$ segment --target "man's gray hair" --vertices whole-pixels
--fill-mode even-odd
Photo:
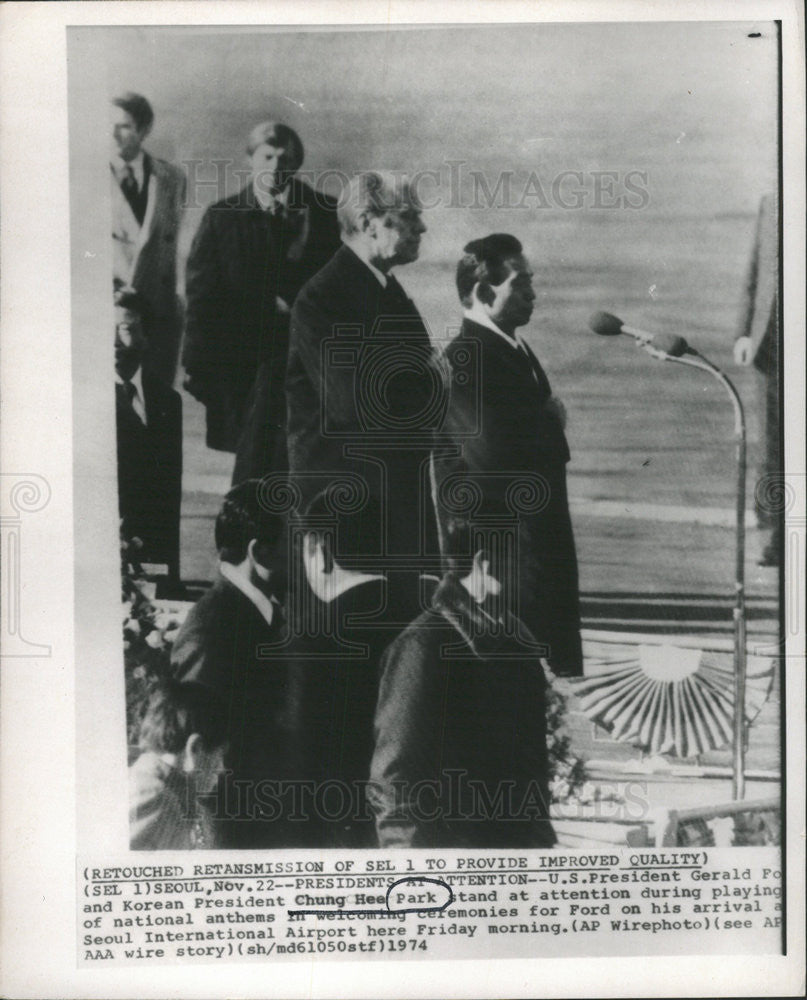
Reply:
[[[400,172],[388,171],[368,171],[356,175],[350,179],[348,186],[340,198],[338,208],[338,218],[343,235],[348,236],[362,232],[364,218],[380,217],[391,211],[397,211],[410,207],[420,208],[417,196],[411,188],[408,178]]]

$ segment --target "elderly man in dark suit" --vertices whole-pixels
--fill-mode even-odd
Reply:
[[[176,679],[200,683],[216,694],[227,718],[227,756],[228,778],[218,814],[223,847],[274,847],[282,841],[279,824],[261,810],[259,783],[282,776],[284,749],[277,725],[283,708],[286,678],[283,642],[285,624],[281,608],[285,585],[278,552],[284,538],[284,518],[266,510],[261,498],[259,481],[251,480],[238,485],[227,495],[215,524],[215,539],[220,561],[219,572],[213,584],[190,611],[172,646],[171,659]]]
[[[177,292],[177,241],[185,200],[186,182],[184,173],[174,165],[150,155],[141,145],[151,131],[154,119],[153,111],[146,97],[129,92],[112,100],[112,142],[111,173],[113,257],[113,274],[120,284],[134,288],[146,304],[148,321],[144,328],[149,347],[147,366],[169,385],[173,384],[177,364],[182,323],[180,301]]]
[[[435,450],[438,507],[445,515],[451,511],[453,493],[463,481],[474,485],[482,496],[473,516],[492,517],[503,525],[516,522],[517,569],[512,587],[512,610],[546,648],[548,662],[556,673],[569,676],[582,674],[577,560],[566,489],[566,465],[570,456],[564,431],[565,414],[536,355],[516,331],[529,321],[534,305],[533,273],[515,236],[495,234],[468,243],[457,269],[457,287],[464,310],[462,329],[446,350],[448,363],[456,372],[462,358],[474,352],[477,360],[466,378],[452,380],[451,401],[443,430],[456,449]]]
[[[148,351],[142,320],[149,317],[144,302],[133,290],[123,288],[116,291],[115,365],[116,397],[117,453],[119,508],[125,536],[139,538],[143,545],[140,555],[142,561],[167,564],[171,584],[179,583],[179,540],[182,464],[182,399],[144,364]]]
[[[753,365],[758,373],[759,390],[764,429],[764,440],[760,463],[760,480],[756,493],[757,516],[761,527],[772,529],[771,537],[762,554],[761,565],[779,566],[782,556],[782,512],[775,502],[783,496],[780,483],[783,472],[780,438],[781,427],[779,411],[780,404],[779,385],[780,337],[778,313],[779,251],[777,202],[772,193],[762,198],[758,214],[753,248],[744,286],[734,351],[735,361],[742,366]]]
[[[187,320],[183,356],[187,389],[207,407],[207,444],[211,448],[238,453],[233,482],[283,467],[285,400],[283,389],[288,343],[289,313],[301,286],[327,262],[340,243],[334,201],[294,176],[303,161],[303,143],[294,131],[281,123],[267,122],[257,125],[249,135],[247,149],[252,175],[244,189],[208,208],[193,241],[186,272]]]
[[[289,468],[305,495],[308,472],[350,472],[360,477],[384,511],[388,527],[386,546],[388,554],[416,558],[436,548],[436,529],[429,487],[429,456],[433,433],[442,420],[447,394],[422,317],[391,271],[417,259],[425,227],[416,193],[402,176],[375,170],[353,178],[338,207],[343,245],[327,265],[301,290],[292,313],[290,347],[286,377],[287,423]]]

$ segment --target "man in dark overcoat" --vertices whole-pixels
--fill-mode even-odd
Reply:
[[[290,763],[288,775],[301,789],[300,821],[287,824],[292,837],[289,846],[345,847],[375,847],[375,826],[365,798],[373,747],[373,720],[378,693],[379,661],[387,646],[419,612],[419,593],[428,591],[428,581],[385,573],[379,505],[356,495],[354,504],[346,504],[337,478],[333,485],[316,496],[296,528],[302,533],[301,553],[305,578],[290,587],[288,606],[290,637],[288,649],[288,683],[284,719]]]
[[[418,310],[392,273],[392,268],[416,261],[425,227],[416,193],[401,175],[375,171],[354,177],[339,204],[343,245],[324,268],[305,285],[293,307],[286,384],[289,470],[305,494],[315,488],[306,484],[309,472],[359,475],[372,496],[381,504],[388,528],[387,553],[416,559],[426,551],[436,552],[436,527],[429,483],[429,457],[434,429],[439,426],[448,399],[428,333]]]
[[[234,482],[261,475],[283,464],[285,405],[283,385],[288,347],[289,314],[300,287],[325,264],[340,244],[334,201],[294,176],[303,162],[303,146],[297,134],[285,125],[270,122],[257,125],[250,134],[247,146],[252,178],[240,192],[208,207],[193,241],[186,272],[187,319],[183,355],[187,389],[207,407],[207,443],[210,448],[239,453]]]
[[[285,699],[286,672],[283,644],[285,625],[281,606],[284,595],[283,560],[277,557],[286,532],[283,518],[264,509],[258,480],[249,480],[230,490],[216,519],[215,537],[220,563],[214,582],[189,612],[173,644],[171,654],[174,675],[179,681],[200,683],[214,693],[226,719],[227,777],[223,783],[216,813],[222,846],[230,848],[262,848],[283,844],[282,824],[273,812],[263,808],[261,788],[283,777],[285,749],[278,725]]]
[[[537,644],[527,644],[527,630],[499,601],[507,556],[501,550],[478,548],[469,523],[450,518],[444,532],[448,570],[433,595],[429,608],[392,642],[381,659],[379,693],[374,726],[375,742],[368,796],[375,814],[380,847],[544,848],[553,846],[555,837],[549,818],[549,768],[546,733],[546,681]]]
[[[457,287],[465,314],[460,332],[445,351],[453,372],[465,367],[465,378],[452,378],[450,407],[443,430],[457,452],[435,451],[438,508],[445,514],[458,483],[475,483],[482,498],[474,516],[500,518],[502,524],[517,520],[517,556],[512,610],[547,649],[547,658],[556,674],[570,676],[582,674],[577,560],[566,487],[566,466],[570,456],[564,430],[566,412],[553,394],[547,376],[531,348],[516,332],[530,320],[535,297],[531,270],[518,240],[507,234],[496,234],[468,243],[457,269]],[[467,366],[467,356],[474,356],[474,365]]]

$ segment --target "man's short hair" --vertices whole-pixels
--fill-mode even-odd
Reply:
[[[185,748],[188,738],[195,733],[199,734],[205,749],[209,752],[222,746],[227,741],[227,714],[220,697],[205,685],[191,681],[183,682],[173,679],[167,679],[159,683],[150,693],[140,722],[138,744],[142,749],[160,753],[181,753]]]
[[[336,511],[328,490],[323,490],[309,503],[303,520],[304,530],[315,535],[326,548],[326,554],[343,569],[367,572],[377,572],[384,568],[383,549],[384,531],[382,507],[378,500],[371,497],[358,510]],[[324,527],[316,522],[322,519],[334,527]]]
[[[261,480],[251,478],[235,486],[227,494],[216,520],[215,529],[215,544],[222,561],[239,564],[246,558],[248,546],[252,539],[256,539],[262,544],[271,548],[277,548],[284,535],[285,519],[282,514],[269,510],[262,498]]]
[[[277,148],[285,149],[292,157],[294,171],[302,165],[304,158],[304,149],[303,144],[298,134],[288,126],[282,123],[271,121],[267,121],[258,124],[250,131],[247,141],[247,153],[250,157],[260,145],[267,143]]]
[[[153,110],[148,100],[142,95],[128,91],[114,98],[111,103],[129,113],[139,131],[147,130],[152,126],[154,119]]]
[[[505,280],[509,272],[508,262],[523,252],[523,246],[517,238],[509,234],[495,233],[480,239],[471,241],[464,247],[463,256],[457,265],[456,284],[461,302],[467,306],[472,305],[472,292],[475,285],[479,283],[497,286]]]
[[[380,217],[391,211],[398,211],[411,206],[419,209],[420,205],[416,195],[407,178],[402,174],[390,171],[368,171],[356,175],[350,179],[346,190],[340,198],[337,213],[342,233],[349,236],[362,231],[362,223],[365,218]]]

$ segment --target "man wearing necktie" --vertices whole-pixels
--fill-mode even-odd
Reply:
[[[171,583],[179,583],[179,534],[182,462],[182,423],[180,396],[144,365],[148,347],[143,332],[143,316],[149,315],[142,299],[131,289],[119,288],[115,295],[115,361],[117,456],[119,510],[125,537],[138,537],[144,546],[139,554],[142,561],[167,564]]]
[[[126,92],[112,101],[112,148],[110,161],[112,205],[113,275],[120,284],[134,288],[146,303],[149,319],[144,331],[149,346],[147,366],[167,384],[172,384],[175,376],[181,331],[181,309],[177,291],[177,240],[185,199],[185,176],[181,170],[169,163],[153,156],[143,149],[143,142],[150,133],[154,119],[153,110],[144,96]]]
[[[207,447],[236,453],[233,484],[285,467],[285,400],[283,388],[287,354],[290,310],[301,286],[326,263],[339,245],[335,201],[295,176],[304,159],[302,139],[289,127],[279,122],[262,122],[251,131],[246,144],[251,176],[247,184],[236,194],[214,203],[206,210],[192,244],[186,271],[187,318],[182,360],[186,373],[185,387],[207,407]]]
[[[534,306],[533,273],[515,236],[496,234],[468,243],[457,269],[457,286],[465,317],[459,335],[447,346],[446,357],[453,374],[450,403],[444,429],[448,445],[434,450],[438,509],[445,523],[465,484],[478,493],[479,503],[468,515],[490,523],[500,517],[502,526],[517,521],[516,540],[517,569],[512,586],[511,611],[524,621],[539,643],[546,645],[548,662],[556,673],[569,676],[582,674],[577,561],[566,487],[566,465],[570,457],[565,434],[565,414],[537,357],[518,331],[529,322]],[[470,368],[465,359],[470,356],[476,360]]]
[[[348,473],[361,481],[385,517],[384,554],[404,561],[409,569],[422,567],[422,557],[438,554],[436,525],[430,489],[429,460],[434,431],[439,427],[447,396],[428,333],[419,312],[390,270],[417,260],[424,231],[421,205],[406,178],[392,172],[372,171],[354,177],[340,199],[338,212],[343,244],[326,266],[303,287],[292,310],[289,356],[286,377],[288,464],[306,502],[323,487],[322,476]]]

